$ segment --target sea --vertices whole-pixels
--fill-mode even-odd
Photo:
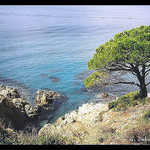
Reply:
[[[93,56],[97,47],[113,38],[115,34],[138,27],[142,25],[150,25],[150,6],[146,5],[99,5],[22,5],[1,5],[0,8],[0,84],[2,84],[19,88],[22,95],[30,104],[35,105],[34,99],[36,95],[36,91],[40,89],[46,89],[55,91],[67,97],[67,101],[61,104],[61,105],[54,114],[52,119],[47,122],[54,122],[59,117],[74,110],[76,110],[83,104],[97,100],[95,93],[85,91],[83,80],[92,73],[88,70],[87,63]],[[106,92],[119,96],[127,92],[138,90],[137,87],[124,85],[119,85],[111,86],[111,85],[103,88],[99,93]],[[128,80],[133,78],[129,75],[123,76]],[[147,88],[150,92],[150,87]]]

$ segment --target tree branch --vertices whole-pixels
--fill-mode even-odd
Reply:
[[[109,71],[133,71],[131,69],[127,69],[122,67],[116,66],[118,67],[114,67],[110,66],[110,68],[106,67],[104,68],[107,69]]]
[[[133,74],[135,76],[136,76],[138,75],[133,72],[130,73]]]
[[[113,84],[132,84],[140,87],[140,85],[134,82],[128,82],[118,81],[120,82],[110,83]]]
[[[146,76],[150,73],[148,72],[144,75]]]
[[[124,67],[131,69],[132,68],[126,65],[127,64],[118,63],[116,64],[112,64],[112,66],[115,66],[123,68]]]
[[[131,63],[130,65],[134,71],[135,66]]]
[[[142,75],[145,79],[145,65],[143,65],[142,71]]]
[[[150,71],[150,69],[149,69],[145,71],[145,74]]]
[[[146,85],[146,86],[150,84],[150,83],[149,81]]]

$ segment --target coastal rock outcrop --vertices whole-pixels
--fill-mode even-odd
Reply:
[[[9,87],[2,85],[0,85],[0,117],[5,124],[7,125],[11,122],[12,127],[16,128],[17,129],[21,129],[26,123],[31,121],[35,119],[37,117],[40,110],[40,107],[38,106],[34,107],[32,106],[27,102],[21,98],[17,89]]]
[[[41,90],[41,89],[37,91],[37,95],[35,99],[36,103],[40,106],[43,106],[41,107],[46,109],[51,106],[52,108],[52,106],[55,107],[59,106],[62,102],[66,101],[67,99],[65,96],[58,94],[57,93],[53,91],[43,90]]]
[[[42,90],[38,90],[37,93],[37,97],[36,95],[35,101],[36,101],[38,105],[45,106],[50,106],[55,98],[56,96],[57,98],[56,92],[52,91]]]
[[[8,126],[10,122],[12,126],[12,127],[16,129],[20,129],[24,128],[26,124],[32,122],[37,121],[38,117],[44,112],[48,110],[53,111],[59,107],[61,103],[65,101],[66,99],[66,97],[55,92],[54,91],[40,90],[37,91],[37,95],[35,99],[36,103],[37,103],[36,106],[32,106],[22,98],[21,97],[17,89],[2,85],[0,85],[0,118],[5,125]]]

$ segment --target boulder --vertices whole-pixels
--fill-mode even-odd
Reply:
[[[27,113],[28,118],[33,119],[38,117],[39,113],[40,113],[42,108],[39,106],[33,107],[28,104],[27,105],[26,104],[24,108],[25,108],[26,115]]]
[[[0,85],[0,118],[6,125],[6,126],[11,122],[12,127],[16,129],[22,129],[26,124],[27,123],[34,120],[36,117],[37,119],[38,114],[40,110],[40,107],[37,106],[35,107],[30,106],[30,104],[21,98],[17,90],[18,89],[8,87],[3,85]]]
[[[0,98],[1,99],[0,102],[0,117],[2,120],[2,122],[6,124],[6,126],[11,122],[12,127],[14,128],[18,128],[18,129],[22,127],[23,125],[24,127],[24,124],[27,118],[27,116],[25,112],[26,111],[21,110],[21,109],[17,103],[17,108],[10,99],[6,97],[2,96]]]
[[[56,96],[56,93],[53,91],[42,90],[38,90],[37,92],[37,96],[36,96],[35,100],[37,103],[38,104],[44,106],[50,106],[52,104],[53,100]]]
[[[106,92],[105,92],[101,94],[103,95],[101,96],[104,98],[106,98],[110,95]]]
[[[67,99],[65,96],[58,94],[57,93],[53,91],[43,90],[42,91],[41,89],[37,91],[37,95],[35,99],[36,103],[46,109],[47,108],[51,106],[52,107],[56,107],[58,106]]]

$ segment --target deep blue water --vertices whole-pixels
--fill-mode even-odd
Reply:
[[[84,87],[82,77],[82,73],[85,74],[87,70],[87,62],[93,55],[97,47],[109,40],[117,33],[126,30],[143,25],[150,25],[150,6],[0,6],[0,83],[4,84],[17,86],[23,89],[26,97],[30,103],[34,103],[35,94],[38,89],[49,89],[57,91],[68,97],[68,101],[61,106],[57,111],[55,115],[55,119],[60,116],[72,110],[76,109],[84,103],[91,101],[94,95],[90,93],[84,92],[80,89]],[[59,79],[58,82],[52,79],[52,77]]]

